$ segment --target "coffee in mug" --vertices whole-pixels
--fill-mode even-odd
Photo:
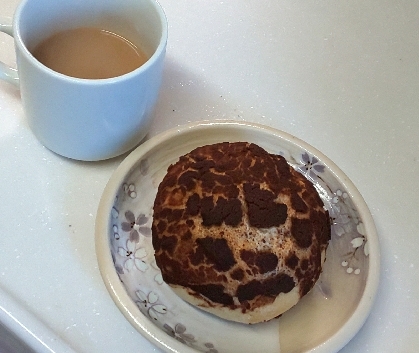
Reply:
[[[139,44],[135,44],[123,36],[108,30],[102,28],[90,27],[82,27],[58,32],[41,41],[32,51],[33,56],[44,65],[55,71],[72,77],[88,79],[104,79],[119,76],[130,72],[136,69],[145,63],[148,59],[148,57],[141,48]]]
[[[44,0],[22,0],[15,11],[13,22],[0,18],[0,30],[14,37],[17,69],[0,62],[0,78],[14,84],[19,90],[28,125],[41,143],[55,153],[69,158],[86,161],[95,161],[111,158],[127,152],[139,144],[146,136],[152,123],[153,113],[158,97],[161,83],[167,39],[167,21],[163,10],[156,0],[62,0],[58,1]],[[98,52],[99,38],[94,45],[81,44],[81,50],[50,49],[52,38],[65,30],[70,42],[59,39],[58,44],[67,46],[76,39],[81,42],[91,37],[101,37],[105,33],[90,28],[107,30],[105,41],[113,41],[102,49],[130,52],[133,48],[128,41],[145,53],[147,61],[142,65],[137,58],[130,60],[116,60],[118,65],[122,64],[125,74],[111,71],[107,52]],[[38,45],[44,42],[48,52],[53,51],[52,62],[62,61],[67,67],[78,58],[90,65],[85,73],[80,74],[74,71],[60,73],[61,69],[54,67],[40,56],[36,59]],[[102,61],[106,62],[106,71],[95,77],[110,77],[102,79],[89,78],[94,68],[102,66]],[[93,60],[82,57],[89,49],[97,56]],[[139,56],[138,49],[137,54],[131,53],[124,56]],[[61,50],[64,54],[64,59],[59,59]]]

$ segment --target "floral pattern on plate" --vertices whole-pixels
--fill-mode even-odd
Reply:
[[[169,336],[198,351],[210,353],[225,352],[251,352],[255,348],[250,342],[257,336],[265,334],[266,340],[265,347],[272,347],[269,352],[279,352],[276,320],[265,324],[264,330],[256,330],[251,327],[225,322],[201,311],[180,300],[163,281],[160,271],[156,265],[154,258],[151,236],[152,206],[157,187],[166,170],[162,170],[150,172],[149,161],[145,159],[140,162],[136,170],[130,174],[121,186],[112,209],[112,224],[111,251],[115,268],[129,295],[142,313]],[[341,271],[347,276],[355,276],[362,282],[362,274],[368,267],[368,236],[364,231],[362,221],[352,203],[350,195],[322,162],[316,157],[305,151],[290,151],[284,148],[273,152],[284,156],[295,169],[304,175],[313,183],[329,212],[332,225],[332,240],[329,248],[333,254],[329,255],[332,259],[336,258]],[[324,297],[333,296],[332,284],[325,268],[317,286]],[[231,350],[229,340],[220,336],[227,328],[234,331],[235,341],[243,348]],[[202,326],[211,326],[218,327],[214,332]],[[196,325],[203,320],[209,322],[204,325]]]

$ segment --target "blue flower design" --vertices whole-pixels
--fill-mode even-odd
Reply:
[[[151,237],[151,231],[150,227],[147,227],[146,224],[148,222],[148,218],[143,214],[141,214],[136,218],[132,211],[127,210],[125,213],[126,222],[122,222],[121,226],[122,230],[129,233],[129,240],[135,242],[139,242],[140,234],[146,237]]]
[[[325,169],[324,165],[320,164],[320,162],[316,157],[312,156],[311,156],[306,152],[304,152],[301,156],[301,161],[303,163],[299,165],[298,168],[302,173],[309,177],[313,180],[317,179],[319,173],[323,173]]]

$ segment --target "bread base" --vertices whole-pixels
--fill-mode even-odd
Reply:
[[[215,303],[210,303],[201,296],[187,288],[176,285],[170,285],[171,289],[181,298],[187,302],[207,312],[227,320],[248,324],[253,324],[270,320],[278,316],[297,304],[300,298],[299,293],[299,287],[294,287],[289,293],[280,293],[272,303],[256,308],[252,311],[242,312],[241,308],[234,309]]]

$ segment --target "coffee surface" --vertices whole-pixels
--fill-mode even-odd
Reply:
[[[39,43],[32,52],[35,58],[43,64],[53,70],[66,75],[78,78],[91,79],[101,79],[115,77],[131,72],[145,63],[148,59],[143,51],[127,39],[117,34],[103,29],[91,27],[82,27],[56,33]]]

